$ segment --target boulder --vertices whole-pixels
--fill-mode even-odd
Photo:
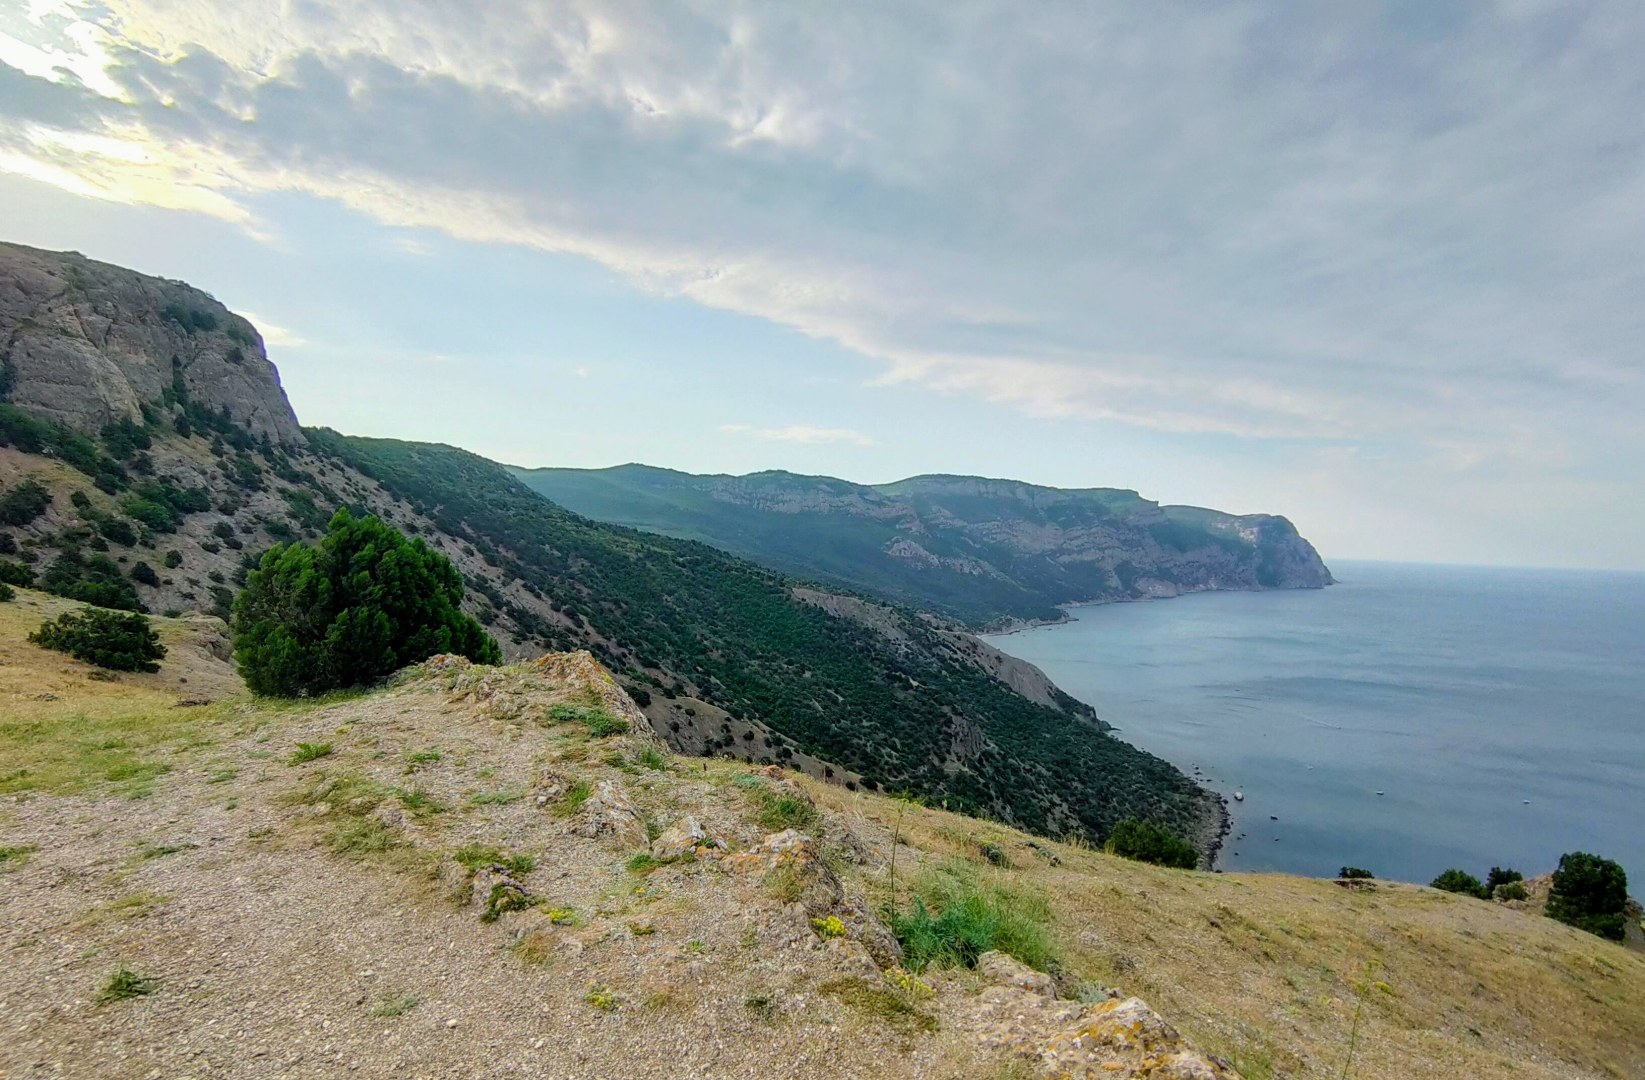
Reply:
[[[659,859],[673,859],[700,854],[708,850],[722,847],[721,842],[707,832],[694,816],[687,815],[662,832],[650,846],[651,855]]]
[[[1046,998],[1055,997],[1055,985],[1051,976],[1033,969],[1005,953],[992,949],[978,957],[976,966],[979,973],[993,985],[1015,987]]]
[[[580,812],[580,821],[573,831],[579,836],[610,841],[623,848],[639,848],[648,846],[649,836],[645,824],[620,786],[610,780],[600,780],[595,791],[583,805]]]

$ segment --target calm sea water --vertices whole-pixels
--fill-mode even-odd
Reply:
[[[1127,738],[1229,795],[1243,791],[1220,867],[1327,875],[1350,863],[1383,877],[1424,882],[1457,865],[1482,878],[1492,865],[1513,866],[1529,875],[1553,869],[1562,851],[1589,850],[1622,862],[1636,896],[1645,890],[1645,575],[1344,562],[1332,566],[1341,583],[1323,591],[1201,594],[1162,601],[1077,609],[1073,622],[989,639],[999,648],[1037,664],[1068,692],[1090,703]]]

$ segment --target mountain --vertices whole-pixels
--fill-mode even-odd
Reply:
[[[1238,516],[1191,506],[1164,506],[1121,488],[1062,489],[969,476],[930,475],[874,486],[784,472],[703,476],[633,464],[604,469],[513,469],[528,487],[571,510],[599,520],[705,542],[785,573],[953,618],[976,630],[1062,618],[1061,605],[1167,596],[1196,591],[1325,587],[1333,579],[1317,553],[1286,518],[1263,514]]]
[[[546,650],[588,649],[630,690],[659,734],[680,751],[788,764],[851,789],[903,792],[1046,834],[1102,839],[1122,817],[1141,816],[1165,823],[1211,852],[1221,827],[1221,803],[1166,763],[1111,736],[1089,708],[1065,695],[1033,667],[1006,657],[953,626],[898,606],[822,590],[699,543],[595,522],[542,499],[497,464],[451,447],[344,436],[298,426],[254,328],[202,292],[83,257],[0,246],[0,552],[7,574],[66,598],[175,615],[201,610],[225,616],[248,567],[273,543],[313,537],[340,506],[377,515],[450,556],[468,583],[467,606],[516,660]]]

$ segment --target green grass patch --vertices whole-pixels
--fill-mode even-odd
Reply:
[[[400,846],[402,841],[397,832],[372,819],[360,818],[339,823],[328,831],[325,842],[328,849],[335,854],[356,858],[388,852]]]
[[[419,999],[409,994],[392,994],[379,998],[373,1005],[371,1011],[372,1016],[380,1018],[393,1018],[405,1015],[419,1004]]]
[[[668,770],[672,763],[671,756],[660,749],[652,746],[645,746],[635,757],[635,762],[642,767],[660,771]]]
[[[142,794],[171,767],[160,757],[212,744],[216,736],[212,730],[227,714],[221,706],[182,710],[123,695],[117,686],[87,683],[84,701],[77,697],[72,707],[63,702],[27,700],[9,703],[0,720],[0,795],[31,791],[68,795],[105,782],[123,786],[128,794]],[[9,691],[12,680],[0,679],[0,695]]]
[[[146,861],[177,853],[198,846],[190,843],[182,843],[180,844],[146,844],[138,848],[135,857],[137,861]]]
[[[990,950],[999,950],[1042,972],[1054,967],[1057,957],[1050,925],[1050,909],[1043,896],[979,881],[974,867],[956,862],[925,874],[916,885],[910,909],[890,912],[888,924],[904,947],[908,967],[918,972],[929,967],[974,966],[979,955]]]
[[[791,829],[808,832],[815,828],[819,820],[818,812],[808,800],[798,795],[762,790],[759,797],[760,806],[755,818],[761,826],[773,832]]]
[[[149,995],[160,989],[158,980],[140,975],[129,968],[122,967],[113,972],[96,998],[96,1004],[104,1005],[127,999]]]
[[[0,846],[0,873],[20,867],[26,863],[31,855],[38,850],[38,845]]]
[[[536,860],[528,854],[508,852],[496,846],[476,843],[471,843],[456,850],[453,854],[453,859],[472,873],[484,868],[495,866],[502,867],[513,876],[521,876],[531,873],[536,867]]]
[[[333,744],[329,742],[319,743],[311,743],[299,742],[296,748],[288,759],[288,765],[297,766],[332,755],[334,751]]]
[[[436,799],[417,789],[394,788],[393,794],[403,808],[420,817],[446,812],[447,808]]]
[[[645,874],[664,866],[674,863],[677,859],[671,858],[658,858],[649,852],[641,851],[630,857],[626,864],[627,871],[638,874]]]
[[[475,793],[469,797],[468,802],[474,806],[499,805],[509,805],[522,799],[525,795],[522,791],[511,789],[499,790],[501,791]]]
[[[564,794],[553,805],[553,813],[559,817],[568,817],[576,813],[593,794],[593,787],[585,780],[579,780],[570,785]]]

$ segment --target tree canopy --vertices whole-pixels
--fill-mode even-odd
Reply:
[[[299,696],[364,684],[437,653],[456,653],[480,663],[498,663],[502,659],[497,643],[462,608],[463,578],[449,559],[418,539],[409,539],[375,517],[356,518],[342,509],[331,520],[326,535],[316,544],[278,544],[265,554],[233,606],[235,656],[248,686],[256,693],[277,696]]]
[[[1554,874],[1546,911],[1550,917],[1599,936],[1619,941],[1625,938],[1627,884],[1625,870],[1615,861],[1584,852],[1573,852],[1563,855]]]

